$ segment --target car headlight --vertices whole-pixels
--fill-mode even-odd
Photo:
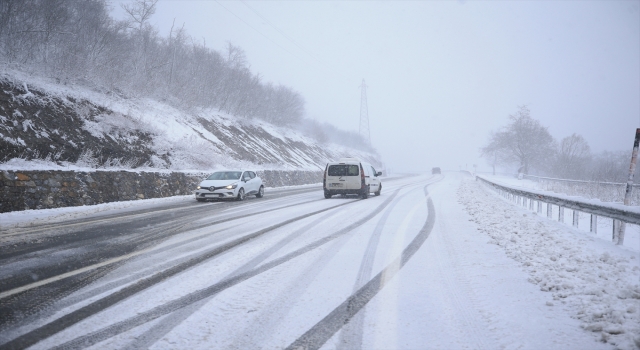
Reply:
[[[201,186],[199,184],[196,189],[201,189]]]
[[[229,185],[224,188],[228,189],[235,189],[237,186],[237,184],[231,184],[233,185]]]

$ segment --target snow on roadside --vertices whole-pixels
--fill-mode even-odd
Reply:
[[[182,196],[177,196],[130,201],[123,201],[84,206],[79,206],[45,209],[39,209],[0,213],[0,229],[5,229],[35,226],[82,218],[93,215],[103,215],[130,210],[139,210],[163,204],[174,203],[186,201],[193,201],[193,195],[186,195]]]
[[[505,201],[491,190],[472,180],[463,180],[458,190],[458,198],[482,231],[491,237],[490,243],[502,247],[509,257],[519,262],[530,276],[529,282],[538,285],[541,291],[551,292],[556,303],[548,303],[548,307],[561,306],[573,317],[582,321],[582,328],[593,333],[601,340],[622,349],[640,348],[640,253],[624,249],[548,220]]]
[[[125,213],[129,211],[140,210],[166,205],[174,204],[184,202],[195,202],[193,195],[182,195],[169,197],[127,201],[123,201],[84,206],[80,206],[46,209],[39,209],[0,213],[0,230],[5,230],[15,228],[21,228],[61,222],[75,219],[120,213]],[[312,188],[321,186],[321,182],[317,184],[271,187],[266,187],[266,195],[285,190]],[[0,231],[0,242],[2,238],[2,234]]]

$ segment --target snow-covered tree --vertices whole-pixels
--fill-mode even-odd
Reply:
[[[553,172],[558,177],[570,179],[584,179],[588,177],[587,171],[591,158],[591,153],[590,148],[586,140],[580,135],[574,133],[570,136],[563,138],[560,143]]]
[[[492,159],[494,163],[514,164],[520,167],[526,175],[533,168],[545,168],[545,163],[555,154],[555,141],[547,129],[547,127],[542,126],[539,121],[531,118],[529,109],[525,106],[521,106],[515,114],[509,116],[510,123],[499,131],[492,133],[489,142],[485,147],[481,148],[481,154],[486,158]]]

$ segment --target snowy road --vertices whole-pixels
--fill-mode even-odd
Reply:
[[[616,342],[602,343],[592,330],[586,330],[570,304],[530,282],[531,274],[496,237],[484,233],[488,224],[476,216],[478,200],[496,201],[492,211],[511,210],[508,204],[486,192],[464,174],[450,173],[443,175],[400,178],[384,182],[382,196],[361,200],[354,197],[323,199],[320,188],[303,188],[267,192],[264,199],[219,203],[173,202],[138,210],[119,211],[32,228],[21,228],[2,232],[0,252],[0,348],[227,348],[339,348],[528,349],[567,348],[586,349],[633,348],[638,299],[631,296],[623,307],[632,325],[620,322],[622,332],[611,331]],[[637,252],[620,251],[611,245],[610,254],[626,263],[631,281],[637,274]],[[517,222],[541,220],[513,208],[524,218]]]

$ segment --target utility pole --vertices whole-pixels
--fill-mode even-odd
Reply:
[[[367,86],[363,78],[360,88],[361,88],[361,98],[360,115],[359,134],[366,140],[369,145],[371,145],[368,111],[366,91]]]

